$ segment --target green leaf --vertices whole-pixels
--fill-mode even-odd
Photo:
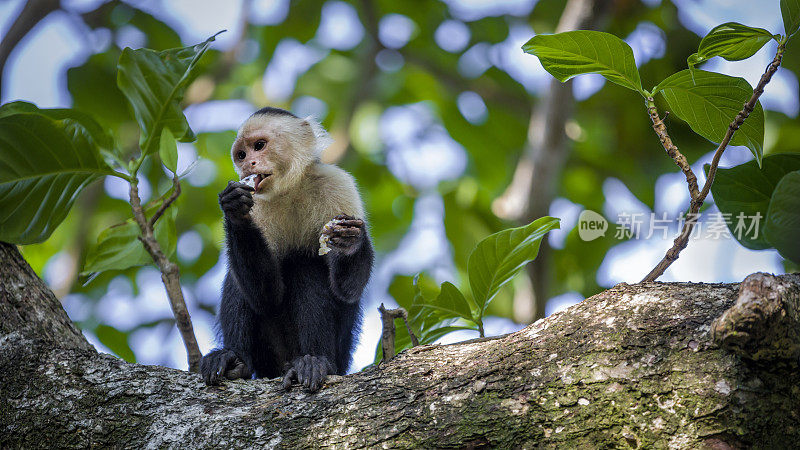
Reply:
[[[709,140],[716,143],[722,142],[729,125],[752,95],[753,89],[745,79],[706,71],[686,69],[670,76],[654,88],[654,93],[659,92],[663,95],[672,111],[688,123],[692,130]],[[759,101],[752,112],[732,138],[730,144],[747,146],[760,164],[763,152],[764,130],[764,113]]]
[[[174,173],[177,171],[177,161],[178,157],[177,150],[177,144],[175,139],[171,132],[167,129],[161,132],[159,148],[159,154],[163,164],[171,171]]]
[[[765,238],[783,257],[796,263],[800,263],[800,169],[787,174],[781,179],[773,192],[766,217],[766,222],[763,232]]]
[[[743,224],[749,226],[751,217],[760,217],[762,221],[768,217],[768,212],[773,194],[778,184],[788,173],[800,170],[800,154],[778,154],[765,157],[760,169],[754,160],[731,168],[718,168],[711,190],[715,203],[722,213],[730,214],[729,228],[733,236],[745,247],[756,250],[769,248],[773,246],[761,231],[756,235],[738,230],[740,216],[747,218]]]
[[[713,29],[702,39],[697,52],[689,57],[687,61],[691,67],[719,55],[728,61],[736,61],[748,58],[754,54],[774,37],[767,29],[750,27],[736,22],[730,22],[718,26]]]
[[[474,321],[472,310],[468,301],[456,286],[449,282],[444,282],[441,286],[441,290],[438,296],[432,301],[428,301],[422,306],[439,311],[446,317],[463,318],[467,320]]]
[[[175,138],[183,142],[194,141],[194,135],[187,122],[180,105],[185,89],[197,74],[197,63],[214,39],[216,35],[201,43],[191,47],[172,49],[160,52],[145,48],[136,50],[125,48],[119,58],[118,67],[117,84],[132,105],[135,117],[141,129],[140,144],[144,155],[156,152],[160,141],[160,133],[163,128],[169,129]]]
[[[781,0],[780,5],[787,38],[796,33],[800,27],[800,0]]]
[[[132,267],[153,264],[152,258],[138,238],[142,234],[138,225],[132,218],[124,222],[110,227],[99,234],[97,244],[88,251],[85,264],[81,276],[89,276],[95,273],[113,270],[122,270]],[[175,224],[176,209],[173,204],[164,214],[155,225],[154,230],[155,237],[165,254],[170,257],[174,254],[177,240]],[[154,212],[160,202],[153,202],[153,206],[148,208],[148,216]]]
[[[125,333],[107,325],[97,325],[99,326],[94,330],[98,340],[116,355],[130,363],[135,363],[136,359],[134,354],[128,343],[128,335]]]
[[[107,150],[114,150],[115,146],[114,140],[109,130],[103,127],[89,115],[74,109],[40,109],[31,103],[20,101],[4,104],[0,109],[0,118],[14,114],[25,113],[37,113],[58,121],[62,121],[70,134],[78,133],[87,135],[101,148]],[[83,129],[73,131],[72,127],[80,127]]]
[[[537,56],[546,70],[557,79],[563,82],[577,75],[597,72],[610,81],[644,94],[641,84],[639,73],[635,63],[633,52],[629,45],[619,38],[611,34],[602,32],[581,30],[548,35],[536,35],[521,47],[524,51]]]
[[[541,240],[548,231],[559,228],[559,219],[547,216],[536,220],[523,227],[507,229],[491,235],[480,242],[469,257],[468,266],[469,279],[474,299],[479,309],[479,317],[483,317],[483,313],[502,285],[511,280],[525,265],[536,257]]]
[[[3,212],[0,222],[0,240],[18,244],[29,244],[44,241],[64,219],[81,190],[94,180],[113,173],[101,157],[95,143],[85,128],[70,119],[56,120],[39,113],[27,113],[7,114],[4,106],[0,112],[0,208]]]

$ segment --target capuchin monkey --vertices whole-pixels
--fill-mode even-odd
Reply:
[[[232,180],[219,195],[227,241],[228,266],[217,319],[223,346],[205,355],[199,368],[206,384],[214,385],[225,379],[282,377],[286,390],[296,381],[311,391],[318,391],[328,374],[345,374],[350,364],[355,339],[360,327],[360,299],[370,277],[374,256],[365,221],[364,209],[353,178],[339,167],[320,162],[320,152],[332,142],[326,131],[313,119],[302,119],[283,109],[266,107],[253,114],[240,128],[231,150],[235,169],[241,180],[255,174],[254,187]]]

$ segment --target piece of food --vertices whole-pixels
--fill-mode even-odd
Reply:
[[[256,179],[258,176],[258,174],[252,174],[241,179],[240,182],[255,189],[256,185]]]
[[[322,231],[319,238],[320,247],[318,253],[321,256],[329,253],[331,249],[328,244],[330,237],[330,233],[335,225],[343,221],[339,219],[333,219],[328,222],[322,227]]]

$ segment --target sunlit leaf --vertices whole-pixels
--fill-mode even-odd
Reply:
[[[766,223],[764,227],[764,235],[767,241],[784,257],[796,263],[800,263],[800,170],[786,174],[779,182],[773,192],[766,217]]]
[[[162,128],[168,128],[175,138],[183,142],[194,141],[194,136],[183,113],[180,103],[186,88],[190,82],[197,74],[197,63],[216,37],[212,37],[202,43],[191,47],[172,49],[160,52],[144,48],[134,50],[126,47],[123,51],[118,62],[117,84],[131,103],[137,121],[141,129],[140,145],[145,155],[155,152],[158,148]]]
[[[768,240],[763,231],[764,221],[767,217],[772,197],[777,186],[786,175],[800,169],[800,154],[779,154],[766,156],[760,169],[754,160],[731,168],[718,168],[711,190],[715,203],[722,213],[730,214],[729,228],[733,236],[745,247],[756,250],[769,248],[773,246]],[[745,233],[741,226],[749,227],[753,217],[759,217],[761,228],[758,232]],[[740,216],[745,220],[740,225]]]
[[[473,314],[468,301],[456,286],[449,282],[442,283],[439,295],[432,300],[428,300],[423,306],[433,309],[448,317],[461,318],[469,320],[473,320]]]
[[[177,150],[177,143],[171,132],[167,129],[162,131],[160,138],[159,153],[162,162],[168,169],[174,173],[177,171],[177,161],[178,157]]]
[[[38,113],[18,113],[0,117],[0,210],[4,211],[0,219],[0,240],[20,244],[29,244],[45,240],[64,219],[80,191],[91,182],[112,172],[102,158],[92,138],[85,128],[71,120],[56,120]]]
[[[702,39],[697,52],[688,58],[688,62],[691,67],[719,55],[728,61],[736,61],[748,58],[754,54],[774,37],[767,29],[750,27],[736,22],[730,22],[718,26],[713,29]]]
[[[469,278],[474,300],[477,304],[480,316],[503,285],[512,279],[525,265],[536,257],[541,240],[548,231],[559,228],[559,219],[551,217],[542,217],[523,227],[507,229],[491,235],[479,243],[470,256],[468,264]]]
[[[670,76],[659,84],[653,91],[662,93],[673,112],[688,123],[692,130],[709,140],[718,143],[722,141],[730,124],[752,95],[753,90],[749,83],[744,79],[706,71],[686,69]],[[764,136],[764,113],[759,101],[752,112],[732,138],[731,144],[747,146],[758,162],[762,159]]]
[[[524,51],[537,56],[546,70],[557,79],[563,82],[577,75],[589,73],[597,73],[603,75],[608,80],[643,94],[639,73],[635,63],[633,52],[629,45],[619,38],[611,34],[597,31],[580,30],[548,35],[536,35],[522,47]]]
[[[781,0],[780,4],[785,30],[787,37],[796,33],[800,27],[800,0]]]

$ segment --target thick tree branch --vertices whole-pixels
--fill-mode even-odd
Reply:
[[[712,323],[711,331],[713,339],[717,344],[746,358],[756,361],[766,361],[785,360],[796,363],[800,360],[800,290],[783,282],[781,278],[768,274],[756,273],[747,277],[740,285],[736,303]]]
[[[674,261],[678,259],[680,253],[687,245],[692,231],[699,218],[699,211],[711,188],[720,159],[735,133],[754,109],[766,86],[780,66],[784,52],[784,43],[780,43],[777,48],[776,54],[773,60],[767,67],[748,102],[743,107],[729,126],[712,159],[707,178],[702,189],[695,196],[689,174],[686,175],[691,197],[689,213],[679,236],[674,240],[673,245],[661,260],[642,281],[645,282],[657,280]],[[679,166],[683,169],[682,163],[671,154]],[[691,175],[695,182],[694,190],[696,190],[696,179],[692,173]],[[653,115],[651,110],[650,114],[652,119]],[[678,151],[677,155],[682,156]],[[654,130],[656,125],[654,121]]]
[[[180,278],[178,266],[165,255],[154,235],[154,223],[163,212],[177,197],[180,193],[180,185],[176,174],[173,180],[175,187],[173,193],[164,201],[159,209],[149,221],[146,216],[138,192],[138,180],[134,176],[130,182],[130,199],[135,221],[139,226],[142,234],[139,238],[145,249],[151,256],[161,271],[163,283],[165,287],[173,314],[176,320],[176,325],[180,333],[187,351],[188,366],[190,372],[198,372],[200,360],[202,356],[194,334],[193,327],[180,284]]]
[[[421,448],[749,448],[789,448],[800,439],[800,373],[791,361],[775,364],[755,364],[716,345],[708,332],[712,322],[736,302],[737,284],[649,283],[629,286],[623,284],[510,335],[452,345],[425,345],[403,352],[388,363],[344,377],[332,376],[320,392],[311,395],[299,389],[285,393],[279,380],[231,381],[220,387],[206,387],[198,375],[161,367],[132,364],[95,352],[69,322],[59,304],[10,245],[0,243],[0,372],[3,378],[0,387],[0,448],[120,447]],[[785,275],[771,279],[771,292],[800,292],[800,275]]]

